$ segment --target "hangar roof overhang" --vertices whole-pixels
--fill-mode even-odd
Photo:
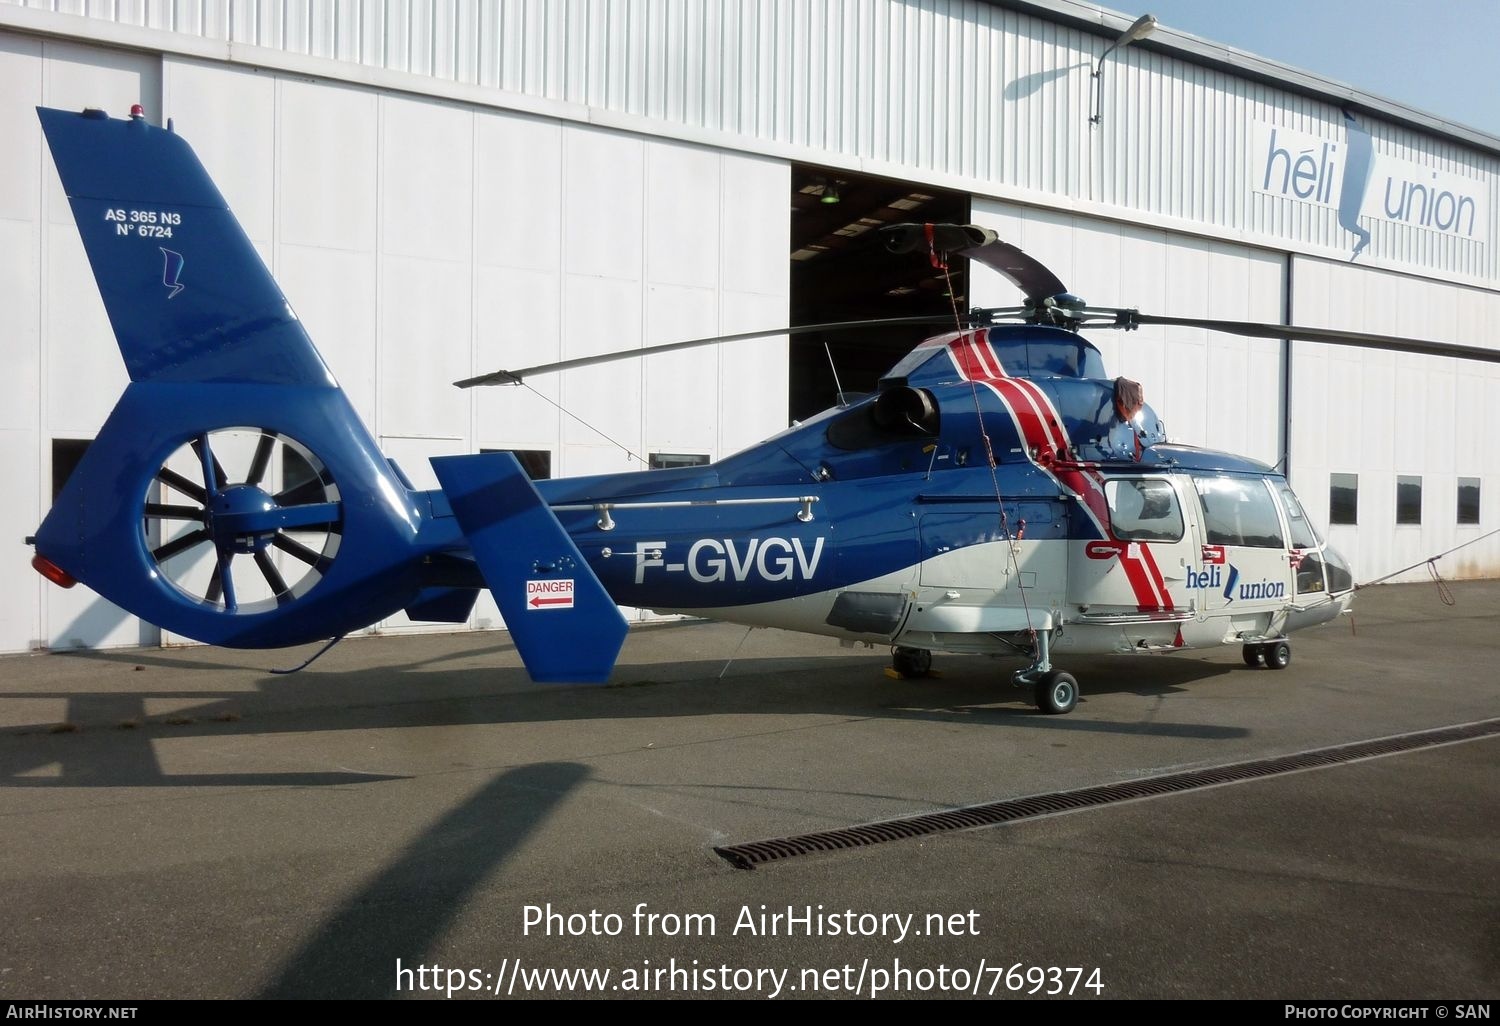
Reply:
[[[1239,77],[1321,100],[1353,113],[1363,113],[1453,141],[1487,153],[1500,155],[1500,138],[1395,101],[1364,92],[1352,86],[1224,44],[1160,25],[1145,39],[1131,46],[1167,54],[1188,62],[1230,73]],[[985,0],[991,4],[1094,33],[1113,40],[1134,21],[1134,17],[1079,0]],[[1148,0],[1142,10],[1150,10]]]

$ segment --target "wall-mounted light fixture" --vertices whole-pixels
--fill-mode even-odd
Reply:
[[[1158,24],[1157,20],[1152,14],[1144,14],[1133,23],[1100,55],[1092,75],[1092,88],[1091,124],[1099,124],[1102,120],[1103,86],[1102,70],[1105,59],[1114,51],[1142,39],[1154,31]]]

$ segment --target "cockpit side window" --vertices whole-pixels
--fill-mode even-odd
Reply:
[[[1175,491],[1169,481],[1163,479],[1125,478],[1105,481],[1105,493],[1110,511],[1112,531],[1119,540],[1162,542],[1177,542],[1184,536],[1184,522]]]
[[[1261,479],[1223,476],[1195,476],[1193,480],[1203,507],[1205,539],[1209,544],[1261,548],[1281,548],[1283,544],[1282,533],[1273,498]]]

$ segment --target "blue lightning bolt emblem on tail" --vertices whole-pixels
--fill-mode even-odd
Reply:
[[[180,283],[180,278],[185,262],[184,258],[181,254],[174,251],[159,247],[160,251],[164,256],[164,263],[162,284],[171,290],[166,298],[170,300],[186,287]]]

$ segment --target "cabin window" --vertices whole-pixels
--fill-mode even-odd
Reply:
[[[1457,498],[1457,524],[1462,525],[1476,525],[1480,523],[1480,478],[1460,477],[1458,481]]]
[[[1279,519],[1272,496],[1261,479],[1217,476],[1193,478],[1203,508],[1205,539],[1209,544],[1264,548],[1282,548],[1283,540]]]
[[[1110,508],[1111,524],[1115,537],[1121,540],[1171,542],[1179,541],[1183,537],[1184,525],[1181,511],[1174,489],[1169,481],[1160,479],[1113,479],[1105,482],[1105,494]]]
[[[1358,505],[1358,475],[1347,473],[1333,473],[1330,480],[1330,509],[1329,524],[1334,525],[1356,525]]]
[[[647,455],[650,469],[665,469],[690,467],[707,465],[710,461],[709,455],[704,454],[665,453],[654,452]]]
[[[1397,480],[1396,511],[1396,524],[1401,525],[1420,525],[1422,521],[1422,480],[1421,476],[1398,475]]]

